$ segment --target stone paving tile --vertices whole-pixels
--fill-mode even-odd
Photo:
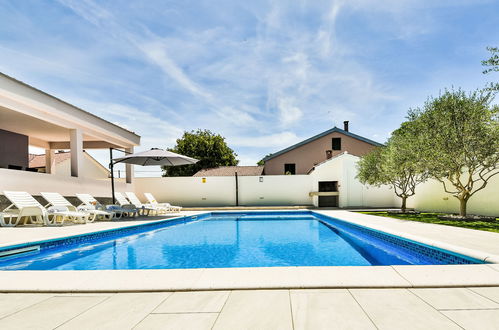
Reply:
[[[475,287],[471,288],[468,288],[471,290],[498,303],[499,303],[499,287]]]
[[[294,329],[377,329],[349,292],[345,289],[334,289],[332,290],[293,290],[290,296],[291,298]]]
[[[105,297],[88,296],[90,297],[53,297],[31,306],[0,320],[0,329],[53,329],[106,299]]]
[[[219,313],[184,313],[182,314],[151,314],[139,323],[134,329],[153,330],[157,329],[166,330],[206,330],[211,329]]]
[[[405,265],[400,266],[392,266],[396,271],[415,286],[423,287],[428,286],[436,287],[441,286],[447,287],[452,286],[462,286],[479,285],[484,286],[499,285],[499,278],[498,273],[486,265]]]
[[[85,281],[88,281],[88,274],[80,271],[65,271],[61,270],[57,271],[29,270],[24,271],[1,271],[0,292],[72,292],[81,288],[82,288]]]
[[[81,284],[79,288],[89,292],[94,291],[107,291],[111,292],[117,289],[133,292],[182,290],[191,289],[193,285],[203,273],[204,269],[136,269],[132,270],[94,270],[82,272],[73,270],[71,275],[78,276],[93,275],[85,277],[86,281]]]
[[[58,329],[130,329],[142,320],[150,313],[163,301],[172,293],[122,293],[114,295],[96,306],[83,313],[66,323]]]
[[[499,272],[499,264],[488,264],[489,267]]]
[[[499,310],[455,310],[451,311],[442,311],[442,313],[451,319],[459,325],[465,329],[470,330],[495,330],[499,329]]]
[[[420,329],[424,330],[431,329],[460,329],[457,325],[448,319],[443,315],[406,289],[351,289],[350,292],[379,329]]]
[[[449,309],[482,309],[499,308],[499,304],[494,302],[489,299],[485,298],[478,294],[465,288],[429,288],[427,289],[411,289],[412,292],[431,305],[436,309],[442,310]]]
[[[47,299],[53,296],[52,294],[24,294],[0,294],[0,318],[2,318],[13,313],[21,310],[35,304]]]
[[[292,329],[292,317],[288,290],[249,290],[245,291],[232,291],[217,320],[213,329],[271,329],[275,330],[282,329]]]
[[[194,284],[193,289],[245,289],[249,288],[256,289],[273,287],[277,288],[300,287],[301,285],[297,269],[296,267],[274,267],[264,268],[256,267],[254,268],[209,268],[205,269],[200,277]]]
[[[199,292],[175,292],[153,311],[153,313],[200,313],[213,312],[217,313],[220,312],[228,297],[230,292],[228,291],[201,291]]]
[[[374,286],[387,287],[409,287],[412,285],[403,278],[390,266],[375,266],[369,267],[347,266],[338,266],[334,267],[297,267],[302,285],[302,287],[323,287],[327,288],[336,287],[370,287]]]

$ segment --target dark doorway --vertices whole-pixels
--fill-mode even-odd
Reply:
[[[338,207],[338,196],[319,196],[319,207]],[[322,181],[320,182],[319,183],[319,192],[337,192],[338,190],[338,182],[336,181]]]
[[[285,164],[284,167],[284,174],[289,175],[295,175],[296,173],[296,166],[293,162],[292,164]]]

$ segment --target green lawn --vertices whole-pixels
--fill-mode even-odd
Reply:
[[[445,225],[467,228],[486,231],[499,232],[499,218],[496,218],[496,222],[487,222],[479,221],[473,222],[463,221],[459,221],[441,220],[436,217],[440,214],[434,213],[430,213],[410,214],[406,215],[402,214],[389,214],[386,212],[358,212],[360,213],[372,215],[381,216],[405,220],[415,221]]]

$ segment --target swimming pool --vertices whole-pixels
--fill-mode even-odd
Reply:
[[[54,240],[9,247],[0,249],[0,270],[82,270],[137,269],[212,268],[296,266],[343,266],[461,264],[483,263],[478,260],[462,255],[432,247],[396,236],[309,211],[289,212],[248,212],[242,213],[216,212],[147,224]]]

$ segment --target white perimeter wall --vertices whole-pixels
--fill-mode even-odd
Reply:
[[[161,178],[135,178],[135,190],[139,198],[144,199],[143,193],[150,192],[161,202],[168,202],[185,206],[231,206],[236,204],[236,197],[235,192],[236,186],[235,177],[207,177],[204,184],[201,177],[163,177]],[[309,194],[311,186],[309,176],[302,175],[294,176],[242,176],[238,177],[239,195],[239,205],[312,205],[312,200]]]
[[[318,205],[318,197],[310,197],[309,193],[318,191],[318,181],[339,181],[339,207],[392,207],[398,204],[392,191],[386,187],[377,188],[364,186],[355,178],[357,157],[352,155],[345,154],[319,166],[309,175],[246,176],[238,177],[239,205],[298,205],[302,206],[313,205]],[[145,200],[143,193],[151,191],[158,201],[187,206],[231,206],[236,204],[235,189],[235,177],[206,177],[206,182],[203,184],[202,177],[165,177],[161,178],[135,178],[135,188],[139,198]]]
[[[111,184],[110,179],[98,180],[87,178],[54,175],[50,174],[4,169],[0,169],[0,195],[4,190],[25,191],[33,195],[38,195],[42,192],[58,192],[65,196],[73,196],[77,193],[89,193],[96,197],[111,197]],[[118,180],[115,184],[116,191],[134,191],[133,184],[127,184]]]
[[[400,200],[387,186],[378,188],[363,185],[355,178],[357,157],[346,154],[333,159],[319,166],[309,175],[279,176],[262,176],[264,182],[260,182],[260,176],[239,177],[239,205],[317,205],[317,197],[311,198],[308,193],[318,190],[318,181],[339,181],[340,207],[400,207]],[[135,191],[141,200],[145,200],[143,192],[152,192],[160,202],[166,201],[185,206],[235,206],[235,177],[207,177],[204,184],[201,177],[166,177],[164,178],[134,178],[134,184],[126,184],[123,179],[115,181],[116,192]],[[5,190],[21,190],[37,196],[41,191],[51,191],[58,192],[66,196],[73,196],[77,193],[89,193],[97,197],[111,197],[110,179],[99,180],[11,170],[0,168],[0,193]],[[459,203],[457,199],[444,192],[442,185],[434,180],[417,186],[416,195],[408,199],[408,206],[423,211],[451,212],[456,214],[459,210]],[[486,188],[473,196],[468,203],[468,213],[499,216],[499,175],[492,178]]]
[[[412,207],[418,210],[455,213],[459,213],[459,200],[445,192],[442,183],[435,180],[431,180],[417,186],[415,195],[408,199],[408,207]],[[470,214],[477,214],[484,215],[499,216],[499,174],[491,179],[486,187],[472,196],[468,202],[466,211]]]

